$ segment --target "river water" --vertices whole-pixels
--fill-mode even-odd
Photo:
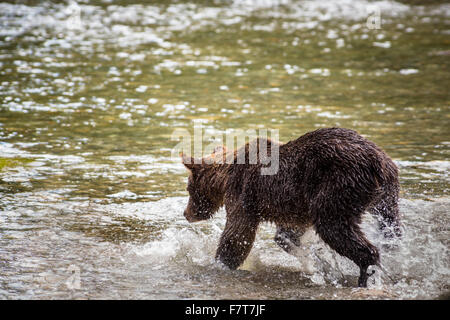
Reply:
[[[12,1],[0,3],[0,299],[416,299],[432,299],[449,295],[450,158],[449,29],[450,5],[437,1],[425,6],[389,1],[344,0],[304,1],[275,0],[183,1],[104,1],[89,0],[76,2],[50,1]],[[213,260],[226,215],[222,209],[209,221],[189,225],[182,214],[187,202],[186,171],[172,151],[178,140],[172,138],[175,130],[184,129],[193,133],[194,126],[201,126],[204,133],[219,136],[230,130],[265,129],[278,130],[280,141],[288,141],[316,128],[338,126],[354,129],[386,150],[399,166],[401,186],[400,207],[405,235],[399,242],[387,244],[377,233],[375,221],[367,214],[362,225],[369,239],[379,247],[385,272],[378,269],[367,290],[355,289],[358,271],[352,262],[335,254],[311,231],[304,237],[304,250],[294,257],[285,253],[273,242],[274,226],[262,225],[249,257],[238,271],[225,270]]]

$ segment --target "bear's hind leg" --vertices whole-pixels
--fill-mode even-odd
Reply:
[[[251,250],[255,238],[258,225],[258,221],[243,218],[237,215],[227,217],[227,220],[225,228],[221,236],[218,248],[216,254],[216,260],[218,260],[232,270],[236,269],[244,262]]]
[[[360,267],[360,276],[358,282],[358,287],[366,287],[368,277],[372,274],[367,274],[367,268],[371,265],[379,265],[379,254],[378,249],[369,242],[361,231],[357,223],[357,219],[352,219],[351,217],[342,215],[338,216],[331,216],[325,213],[318,218],[314,226],[320,237],[333,249],[341,255],[347,257]]]
[[[398,197],[399,189],[397,184],[393,184],[387,187],[386,187],[380,200],[376,203],[374,207],[369,210],[371,214],[377,217],[379,225],[379,229],[383,232],[384,237],[387,238],[401,237],[402,233],[399,213],[398,202]]]

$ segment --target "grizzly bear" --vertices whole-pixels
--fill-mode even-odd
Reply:
[[[307,228],[313,227],[320,238],[339,254],[352,260],[361,269],[357,286],[366,287],[368,277],[367,268],[372,265],[380,265],[379,250],[366,239],[359,226],[363,214],[366,210],[378,217],[379,227],[386,237],[401,237],[401,232],[398,207],[399,184],[397,167],[387,154],[376,145],[352,130],[341,128],[324,128],[307,133],[295,140],[283,144],[260,138],[232,151],[215,152],[210,156],[198,160],[182,154],[182,161],[190,172],[187,188],[190,196],[184,215],[189,222],[193,222],[208,219],[224,204],[226,211],[226,224],[216,254],[216,259],[231,269],[237,269],[248,256],[254,241],[258,226],[262,222],[276,223],[277,228],[275,242],[288,253],[300,244],[300,238]],[[261,169],[269,164],[260,157],[262,146],[267,146],[265,153],[278,152],[278,171],[271,175],[261,175]],[[250,162],[250,152],[255,145],[258,155],[256,162]],[[235,160],[242,151],[246,157],[243,163]]]

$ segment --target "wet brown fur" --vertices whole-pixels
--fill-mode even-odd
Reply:
[[[367,266],[379,264],[380,260],[378,249],[368,241],[359,228],[362,214],[367,210],[379,217],[380,227],[386,237],[401,236],[397,202],[399,189],[398,174],[397,168],[389,156],[378,147],[352,130],[340,128],[326,128],[313,131],[285,144],[279,144],[279,171],[274,175],[261,175],[260,170],[265,165],[258,161],[255,165],[248,162],[249,144],[230,152],[220,150],[205,158],[198,164],[193,163],[193,158],[183,156],[183,162],[191,172],[188,180],[189,202],[184,214],[188,221],[193,222],[210,218],[224,204],[227,214],[227,221],[216,254],[216,258],[231,269],[237,269],[249,254],[254,240],[259,223],[267,221],[278,225],[275,240],[287,253],[300,244],[300,237],[309,226],[313,226],[320,237],[334,250],[355,262],[360,268],[359,286],[367,286]],[[245,164],[236,164],[238,152],[245,152]],[[275,142],[267,140],[269,153]],[[256,143],[259,149],[262,139],[258,139],[250,143]]]

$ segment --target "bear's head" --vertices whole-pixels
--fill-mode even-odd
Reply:
[[[189,199],[187,207],[184,212],[185,218],[190,222],[195,222],[208,219],[222,206],[224,193],[223,190],[224,175],[219,169],[218,160],[224,153],[224,147],[220,147],[215,149],[212,155],[199,159],[181,154],[183,163],[190,173],[188,179],[187,190],[189,193]]]

